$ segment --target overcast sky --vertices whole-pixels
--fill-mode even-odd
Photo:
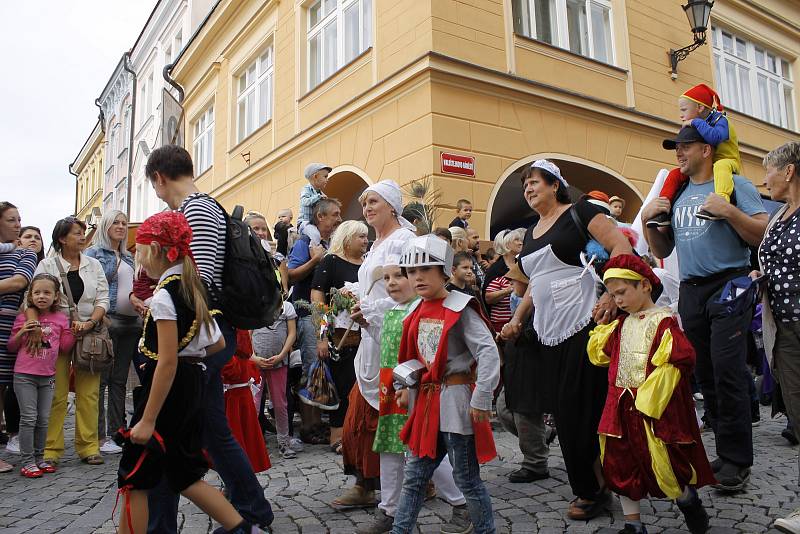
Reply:
[[[0,84],[0,201],[9,201],[21,208],[22,224],[39,226],[44,234],[45,244],[49,246],[52,229],[57,220],[74,212],[75,179],[68,171],[68,165],[72,162],[95,125],[99,110],[94,104],[123,53],[131,48],[155,4],[155,0],[41,0],[20,2],[0,1],[0,50],[4,51],[2,63],[3,75]]]

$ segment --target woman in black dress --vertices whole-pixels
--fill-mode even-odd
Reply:
[[[328,252],[316,267],[312,283],[311,300],[315,303],[331,303],[331,289],[348,290],[347,284],[358,284],[358,272],[368,245],[368,227],[360,221],[344,221],[336,230],[332,236]],[[318,345],[318,356],[328,362],[340,401],[338,409],[328,412],[331,429],[330,439],[331,450],[341,453],[341,438],[345,415],[349,404],[348,397],[356,379],[355,375],[354,360],[360,340],[359,324],[351,324],[348,311],[337,317],[333,338],[334,345],[338,345],[349,326],[349,332],[338,354],[338,361],[330,357],[328,340],[319,340]],[[357,295],[357,290],[353,289],[352,294]]]
[[[571,205],[566,181],[555,164],[546,160],[537,160],[522,174],[524,199],[539,216],[537,223],[527,231],[520,256],[520,265],[530,280],[528,292],[511,320],[503,329],[502,337],[510,341],[519,337],[534,307],[533,326],[537,339],[531,356],[539,366],[536,376],[536,410],[554,414],[560,443],[571,488],[576,497],[569,506],[568,517],[575,520],[585,520],[597,516],[609,504],[610,496],[603,486],[599,463],[598,425],[606,397],[608,371],[590,365],[586,350],[589,333],[595,322],[609,322],[617,311],[607,293],[597,299],[595,279],[581,264],[580,256],[590,233],[613,256],[631,252],[630,244],[614,224],[595,206],[583,200]]]

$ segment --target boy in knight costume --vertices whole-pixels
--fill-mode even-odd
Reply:
[[[695,489],[715,482],[702,442],[696,419],[689,380],[695,364],[695,351],[668,308],[655,306],[652,291],[660,286],[660,281],[648,265],[634,255],[618,255],[607,262],[603,280],[620,310],[627,314],[607,325],[597,326],[591,333],[587,350],[593,365],[609,367],[608,395],[598,429],[604,478],[608,487],[620,495],[625,521],[621,534],[647,533],[639,514],[639,501],[647,496],[674,499],[684,515],[689,531],[695,534],[707,532],[709,520]]]
[[[414,528],[417,516],[425,497],[427,484],[434,471],[446,455],[453,457],[453,478],[464,495],[475,533],[494,533],[491,499],[479,475],[479,463],[489,462],[496,454],[489,419],[494,390],[499,382],[499,355],[488,320],[483,316],[479,303],[472,297],[458,292],[448,293],[444,287],[452,271],[453,250],[447,243],[432,234],[412,239],[405,249],[400,262],[415,290],[422,300],[404,321],[399,353],[400,363],[416,359],[424,365],[416,400],[408,420],[400,434],[401,440],[409,447],[411,456],[406,464],[401,495],[391,534],[409,534]],[[409,389],[402,389],[397,393],[399,406],[407,406]]]
[[[407,410],[397,405],[395,394],[393,372],[398,363],[398,354],[403,332],[403,321],[420,302],[402,268],[398,266],[400,259],[399,255],[388,256],[382,273],[388,295],[397,304],[385,312],[381,330],[381,357],[380,361],[379,418],[372,450],[380,454],[381,499],[375,524],[358,530],[358,534],[371,534],[390,532],[402,490],[406,448],[400,437],[400,432],[408,418]],[[438,494],[453,507],[452,516],[449,522],[443,525],[440,532],[444,534],[460,534],[473,531],[463,493],[456,487],[453,477],[453,469],[446,456],[431,477]]]

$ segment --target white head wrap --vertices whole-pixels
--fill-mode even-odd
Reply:
[[[399,185],[395,181],[386,179],[370,186],[362,194],[360,198],[364,198],[368,192],[372,192],[376,193],[388,203],[393,208],[400,226],[416,232],[416,227],[401,215],[403,210],[402,197],[402,192]]]
[[[565,187],[569,187],[568,182],[563,177],[558,166],[552,162],[545,159],[541,159],[536,161],[531,165],[531,169],[538,168],[548,172],[559,180]]]

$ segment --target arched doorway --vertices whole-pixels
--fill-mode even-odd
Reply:
[[[362,219],[362,211],[358,198],[371,183],[366,173],[356,167],[349,165],[343,165],[335,168],[331,171],[328,184],[325,190],[326,196],[339,200],[342,205],[342,220],[355,220]]]
[[[534,223],[537,217],[524,200],[522,192],[521,175],[525,167],[537,159],[549,159],[559,166],[563,176],[570,183],[570,194],[573,201],[578,199],[584,193],[593,190],[600,190],[611,196],[620,196],[626,200],[626,205],[621,219],[626,222],[631,222],[640,209],[643,197],[637,188],[616,172],[588,161],[561,154],[540,154],[523,158],[507,168],[496,183],[489,200],[487,219],[487,235],[493,238],[500,230],[527,227]]]

